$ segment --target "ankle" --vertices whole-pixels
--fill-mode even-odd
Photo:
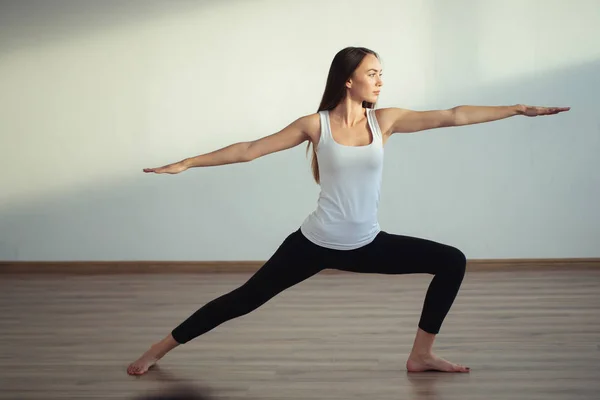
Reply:
[[[420,360],[433,358],[433,354],[431,350],[423,349],[413,349],[409,355],[409,359],[418,359]]]
[[[411,352],[411,357],[420,358],[418,359],[431,358],[432,356],[432,349],[436,338],[436,334],[429,333],[418,327]]]
[[[152,350],[156,353],[158,357],[162,357],[168,353],[170,351],[179,345],[170,335],[160,341],[156,343],[151,346]]]

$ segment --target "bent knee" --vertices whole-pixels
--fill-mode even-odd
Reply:
[[[449,264],[456,274],[464,275],[466,269],[467,259],[465,254],[459,249],[455,247],[451,247],[450,255],[451,255]]]

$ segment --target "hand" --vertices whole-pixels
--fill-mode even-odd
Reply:
[[[522,105],[521,104],[520,109],[521,114],[526,116],[531,117],[546,115],[553,115],[570,110],[570,107],[542,107]]]
[[[184,171],[188,169],[182,162],[179,162],[170,164],[157,168],[145,168],[143,171],[147,173],[151,173],[151,172],[159,174],[165,173],[172,174],[177,174]]]

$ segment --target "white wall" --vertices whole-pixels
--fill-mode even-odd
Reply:
[[[244,164],[192,170],[176,176],[143,174],[142,170],[276,132],[301,115],[317,111],[330,63],[337,50],[350,45],[370,47],[382,55],[385,85],[378,107],[394,106],[418,109],[448,108],[460,104],[501,105],[521,103],[573,107],[569,113],[541,118],[517,117],[493,123],[394,136],[387,146],[380,223],[387,231],[432,239],[460,247],[470,259],[490,258],[600,257],[600,99],[600,3],[596,0],[548,0],[504,1],[458,0],[306,1],[57,1],[2,1],[0,22],[0,260],[265,260],[315,207],[319,188],[312,181],[305,145]]]

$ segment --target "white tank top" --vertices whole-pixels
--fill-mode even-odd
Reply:
[[[376,119],[375,110],[367,108],[367,119],[373,138],[371,144],[364,146],[348,146],[339,144],[333,139],[328,111],[320,111],[321,135],[316,150],[319,167],[321,189],[316,208],[304,221],[299,229],[312,242],[323,247],[340,250],[349,250],[361,247],[373,241],[380,231],[378,216],[384,152],[381,130]]]

